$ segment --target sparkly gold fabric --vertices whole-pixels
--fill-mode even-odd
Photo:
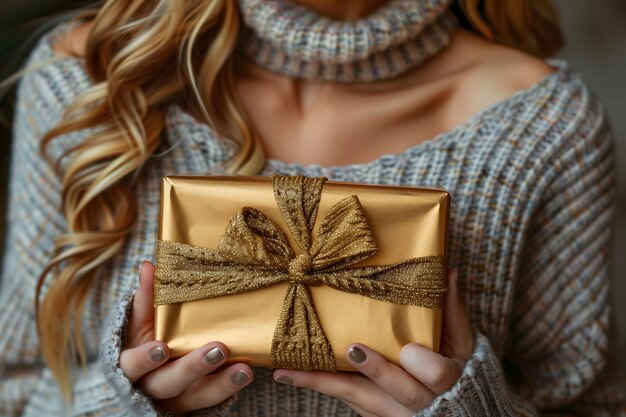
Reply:
[[[272,342],[271,352],[272,366],[282,368],[335,371],[335,362],[332,351],[318,319],[308,287],[322,284],[343,291],[362,295],[384,301],[436,309],[442,308],[446,287],[446,258],[440,255],[415,258],[390,265],[355,267],[351,266],[376,254],[378,249],[364,212],[356,195],[348,196],[330,208],[321,221],[318,233],[314,241],[311,237],[325,178],[289,177],[274,175],[272,179],[275,200],[286,223],[300,250],[298,255],[291,247],[284,232],[263,213],[253,207],[244,207],[233,216],[216,249],[203,248],[182,243],[163,240],[157,241],[157,265],[155,283],[155,305],[171,304],[251,291],[286,281],[290,282]]]

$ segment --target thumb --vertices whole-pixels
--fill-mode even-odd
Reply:
[[[471,357],[473,351],[474,339],[468,314],[461,297],[458,287],[458,269],[453,269],[449,271],[448,280],[448,291],[446,297],[443,322],[443,327],[442,354],[448,357],[465,361]]]
[[[154,266],[151,262],[145,261],[141,264],[139,278],[139,286],[134,296],[127,332],[127,339],[132,347],[148,342],[154,339],[154,331],[153,327],[154,323],[153,291],[154,277]]]

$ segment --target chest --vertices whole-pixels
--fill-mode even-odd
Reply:
[[[448,131],[461,121],[459,90],[454,80],[447,80],[426,85],[414,85],[403,83],[366,87],[292,84],[287,88],[283,85],[240,78],[235,85],[245,111],[269,158],[299,164],[342,165],[367,162],[387,154],[395,154],[434,138],[440,133]]]

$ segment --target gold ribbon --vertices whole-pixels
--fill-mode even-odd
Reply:
[[[349,267],[376,254],[378,249],[363,209],[356,195],[348,196],[330,208],[321,221],[316,240],[310,242],[325,179],[272,175],[273,191],[279,210],[300,250],[298,256],[292,249],[284,232],[263,213],[253,207],[244,207],[232,217],[215,250],[160,239],[157,244],[154,305],[171,304],[251,291],[284,282],[290,282],[271,345],[271,360],[275,368],[336,371],[334,355],[317,316],[308,286],[326,285],[335,289],[384,301],[438,309],[442,308],[446,289],[446,257],[441,255],[418,257],[390,265],[376,266]]]

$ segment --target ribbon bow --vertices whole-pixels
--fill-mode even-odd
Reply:
[[[282,229],[260,211],[251,207],[243,207],[231,219],[215,250],[164,240],[157,241],[157,260],[155,288],[155,305],[183,302],[251,291],[286,281],[290,282],[271,345],[271,359],[274,367],[295,369],[337,371],[332,350],[320,324],[308,286],[326,285],[341,291],[358,294],[384,301],[433,308],[442,308],[446,287],[445,275],[446,269],[445,257],[440,255],[414,258],[391,265],[375,266],[349,267],[376,254],[378,249],[358,197],[354,195],[345,198],[330,208],[321,221],[316,239],[312,242],[311,236],[325,179],[272,175],[274,196],[282,216],[300,250],[299,254],[295,253]]]

